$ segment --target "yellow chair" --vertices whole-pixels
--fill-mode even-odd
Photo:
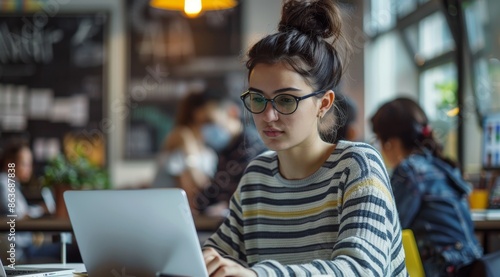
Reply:
[[[423,267],[419,253],[414,235],[411,229],[404,229],[402,232],[402,241],[405,253],[406,259],[405,261],[408,273],[410,277],[425,277],[425,273]]]

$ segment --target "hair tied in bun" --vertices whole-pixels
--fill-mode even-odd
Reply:
[[[292,27],[300,32],[308,35],[311,37],[319,37],[325,39],[333,37],[336,39],[339,35],[341,27],[341,21],[340,12],[334,4],[332,0],[320,0],[304,1],[292,0],[286,2],[282,10],[282,14],[280,23],[278,26],[280,32],[284,32]]]

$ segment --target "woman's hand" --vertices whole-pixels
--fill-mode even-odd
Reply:
[[[257,274],[253,271],[249,269],[244,267],[237,263],[229,259],[223,258],[214,248],[208,248],[203,251],[203,255],[207,270],[210,277],[224,277],[228,276],[249,277],[257,277]]]

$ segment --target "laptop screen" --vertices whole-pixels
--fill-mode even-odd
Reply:
[[[156,277],[160,273],[184,276],[207,276],[200,245],[186,195],[183,190],[171,188],[166,189],[116,190],[96,190],[66,191],[64,195],[74,233],[86,268],[90,276],[113,276],[118,273],[122,276]]]

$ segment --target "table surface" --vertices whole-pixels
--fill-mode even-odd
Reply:
[[[500,210],[496,209],[487,209],[483,210],[472,210],[471,212],[476,232],[477,231],[500,231]]]
[[[44,232],[72,232],[72,226],[70,220],[67,218],[57,218],[45,218],[31,219],[15,220],[15,231],[17,232],[21,231]],[[217,229],[224,219],[224,217],[218,216],[214,216],[198,215],[193,217],[195,225],[197,231],[208,232],[213,232],[217,230]],[[8,232],[10,229],[10,224],[8,223],[11,218],[0,218],[0,232]]]
[[[500,231],[500,220],[474,220],[474,224],[475,228],[473,228],[477,231]]]
[[[86,275],[76,274],[81,272],[87,272],[83,263],[68,263],[64,264],[58,263],[52,263],[50,264],[38,264],[20,265],[18,265],[23,267],[42,268],[64,268],[73,269],[75,273],[75,274],[65,275],[60,276],[65,277],[65,276],[69,277],[78,276],[88,276]]]
[[[51,232],[72,232],[71,220],[63,218],[40,218],[38,219],[34,219],[16,220],[15,230],[18,231]],[[224,219],[223,217],[218,217],[201,215],[199,216],[194,216],[194,220],[197,231],[213,232],[217,229]],[[475,219],[474,221],[475,229],[479,231],[482,230],[500,230],[500,219]],[[8,222],[10,218],[0,218],[0,232],[9,231],[10,227]]]

